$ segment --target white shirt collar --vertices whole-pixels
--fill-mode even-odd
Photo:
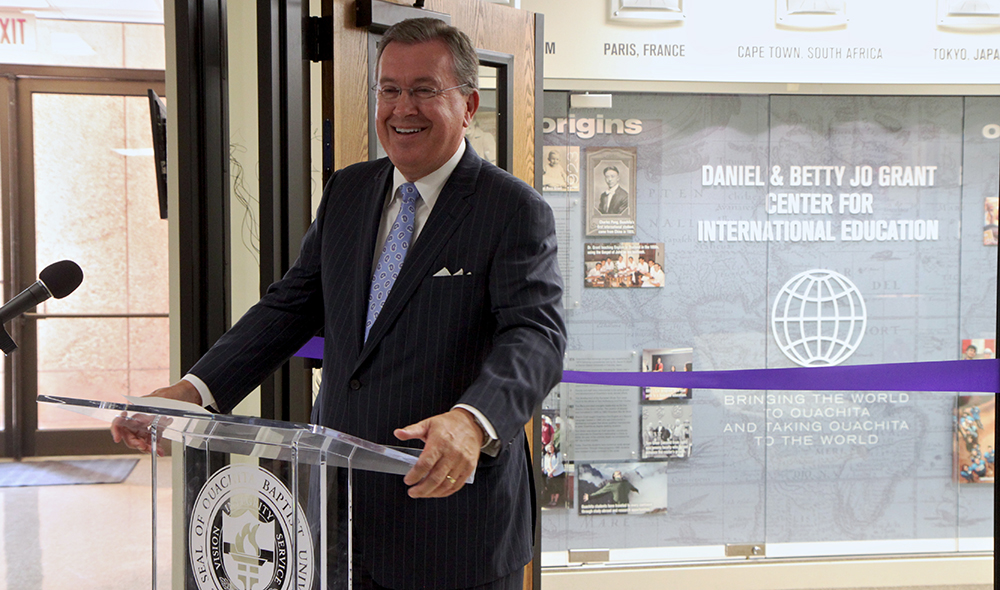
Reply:
[[[454,155],[438,169],[413,183],[416,187],[422,199],[429,209],[433,207],[445,184],[457,166],[466,150],[466,143],[463,139]],[[390,200],[393,199],[399,186],[407,182],[403,175],[398,169],[394,167],[392,191],[390,193]]]

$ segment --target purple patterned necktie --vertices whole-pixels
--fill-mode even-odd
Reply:
[[[373,274],[370,290],[365,330],[366,341],[370,330],[376,320],[401,269],[414,232],[415,216],[415,200],[421,196],[413,183],[404,183],[397,190],[401,203],[400,209],[390,230]]]

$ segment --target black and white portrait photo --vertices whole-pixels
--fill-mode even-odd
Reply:
[[[580,188],[580,148],[576,146],[544,146],[543,151],[543,191],[562,192],[578,192]]]
[[[635,234],[636,216],[635,206],[636,165],[637,159],[636,148],[599,148],[587,149],[587,229],[586,236],[630,236]]]

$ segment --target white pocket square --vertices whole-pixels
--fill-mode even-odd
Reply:
[[[447,267],[443,267],[432,276],[437,277],[460,276],[467,274],[472,274],[470,273],[465,273],[463,268],[453,273],[450,272]]]

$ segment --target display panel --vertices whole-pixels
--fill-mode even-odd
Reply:
[[[974,342],[974,358],[992,358],[995,350],[997,253],[995,235],[1000,140],[994,132],[1000,99],[948,97],[758,96],[615,94],[612,109],[570,110],[568,94],[549,92],[545,102],[544,147],[560,155],[579,152],[579,188],[574,192],[552,182],[544,194],[556,213],[569,335],[566,369],[618,372],[698,371],[958,360]],[[563,476],[559,486],[573,487],[574,502],[552,501],[543,514],[543,565],[567,565],[569,549],[609,549],[612,561],[725,558],[727,545],[759,545],[766,557],[904,553],[992,548],[992,464],[990,402],[977,399],[983,441],[974,453],[957,427],[962,403],[957,393],[770,391],[562,385],[544,405],[560,417]],[[613,184],[626,189],[625,221],[611,231],[594,231],[603,205],[613,202]],[[621,165],[605,179],[612,154]]]
[[[758,0],[520,0],[521,9],[545,14],[545,77],[550,80],[604,80],[675,82],[806,84],[928,84],[997,84],[1000,58],[1000,1],[988,0]]]

